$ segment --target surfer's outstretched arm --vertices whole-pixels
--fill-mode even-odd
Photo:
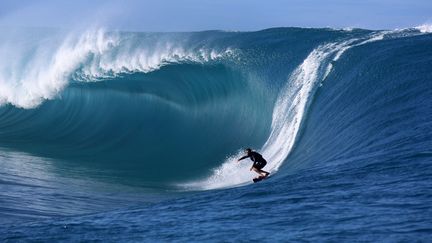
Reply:
[[[244,159],[249,157],[250,156],[246,155],[242,157],[237,160],[237,162],[238,162]]]

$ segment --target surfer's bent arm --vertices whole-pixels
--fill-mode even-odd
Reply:
[[[249,155],[246,155],[242,157],[237,160],[238,161],[240,161],[244,159],[249,157]]]

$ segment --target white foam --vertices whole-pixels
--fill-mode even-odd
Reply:
[[[174,45],[168,42],[169,43],[160,43],[156,48],[136,47],[131,49],[122,47],[122,49],[126,49],[126,51],[120,50],[114,54],[97,56],[92,58],[86,66],[81,71],[81,80],[86,81],[93,81],[100,78],[104,78],[123,73],[138,72],[146,73],[156,70],[169,63],[176,63],[184,61],[201,62],[207,62],[219,59],[229,55],[233,52],[231,49],[227,49],[220,52],[201,48],[202,49],[194,50],[186,49],[181,46]]]
[[[52,99],[68,84],[68,77],[90,53],[100,54],[108,50],[111,45],[115,44],[115,40],[106,36],[106,34],[101,30],[94,33],[85,33],[79,37],[68,36],[61,42],[47,42],[44,40],[35,41],[35,43],[19,42],[15,44],[8,43],[0,45],[0,56],[9,58],[0,60],[0,104],[9,103],[21,108],[31,108],[37,106],[45,99]]]
[[[345,52],[349,49],[353,47],[363,45],[367,43],[378,41],[384,39],[385,35],[391,32],[389,31],[384,31],[373,34],[370,38],[369,38],[360,42],[361,43],[353,44],[359,39],[353,39],[349,41],[343,43],[343,44],[336,53],[336,54],[333,59],[333,61],[338,61],[339,59],[342,55]],[[329,72],[326,72],[325,78],[327,76]]]
[[[422,33],[432,33],[432,24],[425,24],[421,25],[414,28],[418,30]]]
[[[149,72],[155,70],[168,63],[185,61],[200,62],[206,62],[224,57],[233,53],[231,49],[217,51],[200,47],[185,49],[181,44],[173,43],[168,40],[154,40],[150,43],[140,43],[140,38],[126,37],[113,33],[107,33],[103,29],[86,31],[78,34],[74,33],[63,36],[54,36],[49,38],[58,38],[54,41],[48,41],[41,39],[26,42],[18,38],[7,41],[2,40],[0,44],[0,105],[8,103],[18,107],[27,108],[33,108],[39,105],[46,99],[53,99],[67,86],[71,76],[81,81],[95,81],[102,78],[115,76],[121,73],[138,72]]]
[[[342,30],[347,32],[351,32],[356,28],[352,27],[345,27],[343,28],[342,29]]]
[[[181,188],[188,190],[204,190],[220,188],[240,186],[245,184],[251,180],[251,173],[249,170],[251,166],[250,163],[244,162],[246,161],[237,162],[237,160],[241,155],[241,150],[235,155],[227,158],[223,164],[214,170],[211,176],[205,179],[186,183],[180,185]]]

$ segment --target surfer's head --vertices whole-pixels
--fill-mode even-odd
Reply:
[[[244,152],[250,154],[248,153],[252,152],[252,149],[248,148],[247,147],[244,151]]]

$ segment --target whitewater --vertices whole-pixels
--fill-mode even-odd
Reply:
[[[431,174],[432,103],[431,36],[426,25],[410,29],[376,31],[357,29],[320,29],[278,28],[252,32],[209,31],[189,33],[149,33],[115,32],[100,29],[75,32],[58,30],[34,29],[1,30],[0,44],[0,166],[2,240],[114,240],[127,239],[132,241],[213,240],[231,241],[244,239],[289,240],[425,240],[430,233]],[[264,169],[272,173],[271,178],[257,184],[252,183],[253,174],[248,161],[236,162],[245,147],[251,147],[262,153],[268,164]],[[253,228],[253,235],[244,235]]]

